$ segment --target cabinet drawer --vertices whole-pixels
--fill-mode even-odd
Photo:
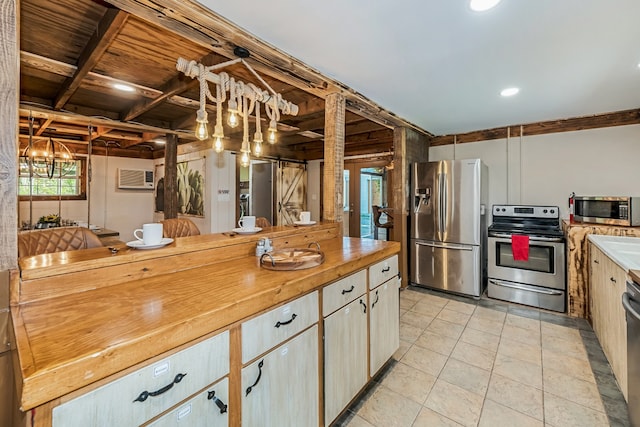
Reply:
[[[197,427],[224,427],[228,426],[228,379],[224,378],[223,380],[211,386],[188,401],[148,425],[148,427],[178,427],[182,426]]]
[[[52,426],[58,427],[120,426],[140,425],[229,373],[229,332],[224,332],[211,338],[194,345],[153,364],[147,366],[54,408]]]
[[[352,301],[366,292],[366,269],[359,272],[339,280],[323,288],[323,318],[336,310]]]
[[[391,278],[398,275],[398,258],[396,254],[394,256],[377,263],[369,267],[369,289],[372,289],[385,282]]]
[[[303,330],[318,321],[318,292],[315,291],[243,323],[242,328],[242,364],[247,362]]]

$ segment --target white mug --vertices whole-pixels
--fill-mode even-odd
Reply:
[[[136,229],[133,234],[140,241],[142,241],[145,246],[157,245],[157,244],[161,243],[163,236],[163,225],[160,223],[148,223],[143,225],[142,229]],[[138,235],[139,232],[142,233],[142,237]]]
[[[238,221],[238,225],[243,229],[247,230],[251,230],[255,229],[256,221],[256,217],[254,216],[244,216]]]
[[[311,222],[311,212],[307,211],[302,211],[299,216],[300,222],[304,223],[308,223]]]

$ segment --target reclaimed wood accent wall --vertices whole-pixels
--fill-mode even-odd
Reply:
[[[17,16],[18,10],[17,0],[3,0],[0,4],[0,57],[0,130],[0,188],[0,270],[15,269],[17,265],[17,231],[18,227],[17,218],[18,207],[17,202],[17,177],[18,165],[17,150],[18,131],[19,67]]]
[[[453,144],[455,137],[456,144],[501,139],[506,139],[509,133],[512,137],[520,135],[521,126],[523,136],[529,136],[592,129],[637,124],[640,124],[640,109],[629,110],[605,114],[533,123],[521,125],[516,125],[476,131],[454,135],[444,135],[433,137],[430,143],[431,146],[437,146]]]
[[[345,97],[341,94],[335,93],[328,96],[325,101],[325,125],[324,162],[323,191],[324,196],[323,207],[322,220],[343,222],[343,198],[344,190],[343,186],[344,166],[344,147],[345,133],[344,129],[345,115]]]
[[[394,169],[393,188],[394,226],[393,236],[396,241],[400,241],[402,250],[399,255],[399,264],[401,276],[401,287],[407,287],[409,280],[408,251],[409,247],[408,224],[411,206],[410,183],[410,169],[412,163],[428,161],[429,139],[426,135],[418,133],[411,129],[398,127],[394,129]]]
[[[591,319],[590,308],[589,261],[589,245],[588,234],[640,237],[640,227],[625,227],[589,224],[569,224],[565,221],[563,226],[567,239],[567,313],[571,316]]]

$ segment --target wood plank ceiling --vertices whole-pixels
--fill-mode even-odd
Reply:
[[[107,2],[90,0],[21,0],[20,5],[20,45],[21,53],[20,76],[20,146],[25,148],[29,139],[29,116],[34,117],[33,138],[52,138],[64,143],[77,153],[86,153],[91,129],[93,153],[102,154],[108,146],[109,155],[148,158],[158,158],[164,156],[162,141],[168,133],[177,134],[179,144],[195,143],[193,133],[199,94],[197,81],[175,70],[177,58],[193,59],[208,66],[235,58],[225,53],[228,49],[213,50],[163,26],[117,8]],[[272,157],[305,160],[319,159],[323,157],[324,110],[323,94],[330,92],[329,86],[302,84],[295,86],[288,82],[297,80],[286,70],[261,74],[266,65],[251,57],[247,59],[274,89],[300,108],[298,116],[281,116],[278,144],[271,146],[265,145],[265,154]],[[394,131],[383,113],[377,121],[374,114],[363,115],[347,110],[345,156],[392,152]],[[237,64],[224,69],[230,75],[245,82],[263,86],[243,65]],[[228,128],[225,123],[226,150],[240,150],[241,130]],[[116,82],[134,86],[135,92],[123,92],[112,87]],[[233,32],[223,36],[227,45],[240,38]],[[211,129],[215,118],[215,107],[208,103]],[[356,102],[348,102],[352,110],[359,111]],[[211,40],[213,46],[221,40]]]

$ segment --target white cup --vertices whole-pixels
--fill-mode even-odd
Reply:
[[[148,223],[143,225],[142,229],[136,229],[133,234],[140,241],[142,241],[145,246],[157,245],[157,244],[161,243],[163,236],[163,225],[160,223]],[[142,233],[142,237],[138,235],[139,232]]]
[[[308,223],[311,222],[311,213],[308,211],[302,211],[299,216],[300,222],[304,223]]]
[[[256,217],[254,216],[243,216],[238,222],[238,224],[242,229],[247,230],[251,230],[255,229],[256,221]]]

